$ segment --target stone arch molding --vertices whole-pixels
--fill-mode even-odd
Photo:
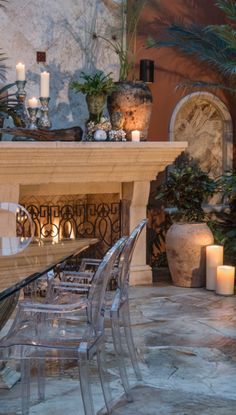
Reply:
[[[233,130],[231,117],[227,107],[217,96],[211,93],[202,91],[189,94],[181,99],[176,106],[172,114],[169,131],[169,141],[187,141],[189,144],[188,151],[191,156],[198,159],[203,170],[210,171],[213,176],[219,176],[223,171],[232,170],[233,162]]]

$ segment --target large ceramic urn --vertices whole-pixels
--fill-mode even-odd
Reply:
[[[107,104],[109,113],[111,118],[114,113],[122,113],[124,122],[122,127],[126,132],[126,136],[128,140],[131,140],[131,131],[136,130],[140,131],[141,140],[146,140],[147,138],[149,124],[151,115],[152,105],[152,95],[150,90],[144,81],[138,81],[134,82],[130,81],[121,81],[116,83],[117,89],[108,97]]]
[[[214,238],[212,233],[208,226],[204,223],[176,223],[171,226],[166,235],[166,250],[168,263],[173,283],[175,285],[183,287],[202,287],[206,285],[206,246],[214,243]]]

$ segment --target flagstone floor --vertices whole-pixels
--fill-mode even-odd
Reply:
[[[122,397],[122,389],[114,362],[113,348],[108,329],[108,341],[107,345],[109,370],[113,396],[117,403],[114,409],[114,415],[236,415],[236,296],[228,297],[222,297],[203,289],[191,289],[176,287],[165,279],[158,282],[152,286],[131,288],[131,310],[134,335],[143,376],[143,382],[136,382],[131,368],[127,359],[127,366],[132,386],[133,402],[128,404]],[[36,388],[34,383],[32,389],[32,405],[30,415],[83,415],[83,411],[77,377],[77,369],[69,368],[63,377],[54,376],[47,379],[47,400],[43,403],[36,403]],[[0,390],[0,415],[12,415],[19,414],[20,388],[18,384],[9,391]],[[92,368],[93,380],[93,391],[97,410],[104,406],[94,364]]]

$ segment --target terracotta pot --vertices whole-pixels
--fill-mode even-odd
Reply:
[[[168,263],[173,283],[175,285],[183,287],[201,287],[206,285],[206,246],[214,243],[214,238],[212,233],[208,226],[204,223],[176,223],[171,226],[166,235],[166,250]]]
[[[151,92],[149,88],[144,82],[140,81],[134,82],[128,81],[116,82],[117,88],[108,98],[107,103],[109,114],[112,119],[112,114],[119,112],[123,114],[124,118],[124,123],[122,128],[126,131],[126,136],[128,140],[131,140],[131,130],[139,130],[141,133],[141,139],[146,141],[147,137],[149,124],[151,115],[152,105],[152,96]]]

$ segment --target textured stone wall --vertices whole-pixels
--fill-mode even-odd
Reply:
[[[26,64],[27,85],[26,89],[28,98],[34,95],[39,97],[39,80],[41,71],[46,70],[51,73],[50,92],[50,113],[54,128],[59,128],[77,125],[83,126],[87,116],[87,109],[83,94],[77,94],[67,87],[72,78],[78,78],[81,71],[89,71],[102,70],[106,73],[112,72],[117,80],[118,68],[117,54],[110,50],[106,42],[93,39],[92,33],[96,32],[102,34],[107,33],[118,24],[115,1],[109,0],[9,0],[5,9],[0,9],[0,46],[9,58],[7,62],[8,67],[7,82],[15,82],[15,65],[20,61]],[[36,63],[36,51],[46,51],[47,59],[46,64]]]

